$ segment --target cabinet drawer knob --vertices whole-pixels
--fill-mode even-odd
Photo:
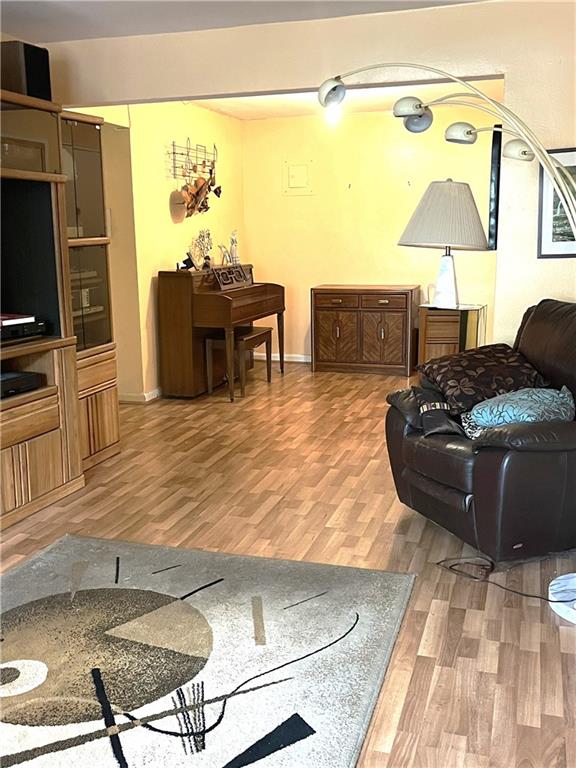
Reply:
[[[342,304],[342,299],[338,298],[332,298],[331,301],[331,303],[336,304]]]
[[[378,302],[378,304],[382,305],[386,305],[389,304],[389,300],[387,299],[379,299]]]

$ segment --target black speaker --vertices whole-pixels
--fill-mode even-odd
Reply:
[[[49,60],[49,54],[47,49],[19,41],[6,41],[0,43],[1,61],[1,87],[6,90],[46,100],[51,100],[51,90]]]

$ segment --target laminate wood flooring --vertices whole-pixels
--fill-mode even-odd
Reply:
[[[247,398],[229,404],[224,388],[195,401],[169,400],[121,407],[122,453],[88,472],[86,488],[4,531],[2,568],[11,567],[66,533],[227,552],[416,573],[418,578],[358,766],[362,768],[576,768],[576,627],[558,619],[546,604],[453,576],[433,565],[441,558],[471,552],[459,540],[401,504],[395,494],[384,440],[385,393],[406,384],[406,379],[357,374],[311,374],[308,365],[289,363],[282,379],[275,369],[271,386],[266,383],[264,365],[258,362],[248,381]],[[557,574],[576,570],[576,552],[564,556],[527,563],[493,576],[494,580],[521,590],[546,594],[549,580]]]

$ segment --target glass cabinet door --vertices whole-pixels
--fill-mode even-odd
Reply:
[[[112,342],[112,332],[110,311],[107,255],[105,246],[70,247],[70,267],[74,332],[77,337],[77,348],[80,350]]]
[[[99,125],[62,120],[63,168],[69,179],[66,186],[68,233],[69,238],[81,238],[102,237],[106,236],[102,178],[102,169]]]
[[[60,157],[57,114],[47,111],[33,109],[1,101],[1,162],[3,167],[33,172],[60,173]]]

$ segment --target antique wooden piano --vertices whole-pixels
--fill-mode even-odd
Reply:
[[[225,355],[215,350],[213,386],[221,384],[225,375],[232,388],[234,375],[234,341],[235,329],[252,326],[253,321],[276,314],[281,373],[284,369],[284,287],[278,284],[254,282],[252,265],[241,265],[246,281],[238,287],[237,283],[226,284],[219,269],[195,271],[162,271],[158,273],[158,305],[160,384],[163,396],[180,397],[195,397],[207,391],[204,339],[220,330],[226,341]]]

